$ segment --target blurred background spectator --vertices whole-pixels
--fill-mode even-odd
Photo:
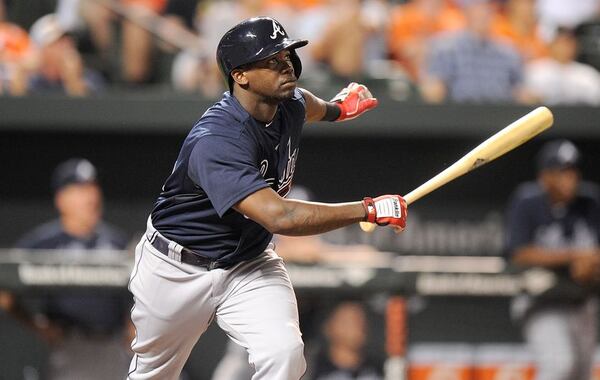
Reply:
[[[599,10],[600,4],[600,0],[580,0],[568,2],[561,0],[537,0],[537,6],[543,34],[546,39],[551,39],[553,34],[558,27],[564,27],[572,29],[578,25],[591,19]]]
[[[527,104],[543,101],[545,97],[528,92],[523,83],[523,65],[547,57],[559,27],[566,27],[575,31],[580,47],[576,60],[598,69],[600,65],[597,25],[600,12],[600,0],[583,0],[570,3],[559,0],[204,0],[39,0],[27,8],[19,1],[1,0],[0,15],[10,27],[0,28],[0,41],[9,41],[11,53],[0,56],[0,76],[3,94],[22,95],[28,92],[27,78],[37,71],[32,65],[34,54],[26,54],[26,39],[16,28],[29,29],[34,22],[49,13],[54,13],[55,24],[68,36],[71,51],[61,60],[48,58],[72,78],[82,70],[84,86],[81,80],[70,79],[67,86],[48,85],[55,82],[57,69],[47,69],[40,88],[66,87],[67,94],[80,96],[96,92],[99,87],[118,91],[136,88],[169,89],[216,99],[225,89],[214,58],[214,49],[221,35],[231,26],[243,19],[258,15],[270,15],[284,23],[290,35],[300,35],[310,41],[309,49],[300,52],[303,64],[307,68],[300,84],[311,88],[330,89],[351,81],[371,82],[371,87],[386,89],[393,100],[417,99],[432,103],[446,102],[511,103]],[[63,44],[50,50],[67,49]]]
[[[491,0],[462,0],[467,23],[464,30],[448,36],[442,36],[433,41],[426,64],[425,74],[421,82],[421,94],[426,102],[438,103],[448,99],[459,102],[498,102],[505,103],[530,101],[522,86],[522,58],[510,45],[497,42],[492,36],[492,23],[497,5]]]
[[[4,21],[0,21],[0,94],[18,95],[22,95],[26,93],[28,85],[28,71],[32,69],[35,59],[33,54],[34,50],[28,34],[23,28],[13,23]]]
[[[493,34],[511,43],[520,53],[524,61],[529,61],[533,59],[544,57],[547,53],[547,49],[546,42],[543,40],[540,28],[537,21],[536,4],[536,0],[505,0],[498,15],[492,24]]]
[[[596,106],[600,105],[600,74],[592,66],[574,61],[577,55],[577,40],[572,31],[565,28],[559,28],[555,33],[550,45],[550,56],[532,61],[526,66],[525,75],[525,85],[543,104],[554,105],[560,104],[567,105],[589,105]]]
[[[346,83],[350,81],[361,81],[364,76],[368,61],[385,58],[384,32],[387,26],[386,15],[388,11],[387,3],[383,2],[351,0],[329,0],[326,9],[329,15],[328,21],[324,26],[321,33],[313,38],[309,46],[312,57],[316,62],[322,63],[331,76],[335,83]],[[365,7],[369,7],[369,13],[364,11]]]
[[[30,32],[31,39],[37,50],[36,64],[29,74],[27,92],[36,93],[62,93],[72,96],[84,96],[100,91],[104,85],[102,77],[96,72],[86,67],[73,39],[66,32],[59,23],[55,14],[48,14],[36,21],[32,26]]]
[[[129,295],[105,295],[88,291],[84,293],[64,293],[4,302],[13,310],[27,310],[29,323],[50,345],[49,371],[48,379],[112,379],[121,378],[129,366],[129,344],[131,338],[129,328]],[[35,228],[16,243],[17,248],[40,250],[39,254],[60,254],[65,261],[87,255],[99,254],[97,250],[122,250],[126,248],[128,240],[120,231],[102,221],[102,194],[98,181],[95,167],[86,159],[70,159],[57,166],[52,177],[52,186],[55,206],[60,218]],[[9,293],[4,293],[5,298],[11,297]],[[20,312],[22,319],[25,313]]]
[[[600,70],[600,6],[597,10],[595,15],[589,20],[577,26],[574,31],[577,39],[579,48],[578,61],[593,66],[596,70]]]
[[[156,46],[154,34],[146,28],[146,22],[153,20],[154,16],[161,14],[166,4],[166,0],[89,0],[83,1],[81,11],[83,17],[89,28],[93,42],[103,62],[110,62],[112,51],[118,50],[118,79],[127,85],[134,86],[156,81]],[[118,32],[119,40],[114,39],[113,22],[120,23]]]
[[[391,57],[398,61],[414,81],[418,80],[420,72],[424,66],[425,59],[432,38],[440,34],[458,30],[463,28],[465,24],[465,19],[461,9],[457,7],[449,0],[414,0],[401,4],[395,5],[391,13],[388,40]]]
[[[323,335],[325,341],[320,351],[311,358],[307,375],[307,379],[320,380],[383,380],[382,365],[371,358],[366,350],[368,331],[367,316],[365,308],[360,302],[352,301],[345,301],[335,306],[323,324]]]

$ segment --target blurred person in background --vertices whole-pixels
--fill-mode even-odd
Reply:
[[[537,10],[543,35],[546,40],[552,39],[554,32],[560,27],[571,29],[575,29],[578,25],[591,19],[597,14],[600,9],[600,0],[578,0],[574,1],[556,0],[536,0],[537,4]]]
[[[27,93],[63,93],[70,96],[85,96],[100,91],[104,84],[102,77],[96,72],[86,67],[72,37],[66,33],[58,21],[55,14],[48,14],[37,20],[30,29],[30,37],[37,50],[37,61],[34,69],[29,75]]]
[[[18,95],[22,95],[26,93],[27,89],[28,72],[34,64],[34,57],[32,45],[28,33],[21,27],[13,23],[5,21],[0,21],[0,94]]]
[[[425,65],[425,70],[420,83],[421,95],[426,102],[435,103],[451,100],[456,102],[493,103],[531,102],[530,97],[522,87],[522,59],[516,50],[510,45],[497,42],[492,35],[491,24],[496,12],[496,3],[491,0],[461,0],[467,23],[466,28],[462,31],[437,38],[433,41]]]
[[[430,39],[439,34],[462,29],[465,24],[464,14],[449,0],[413,0],[405,3],[395,5],[392,11],[388,36],[389,48],[392,58],[399,62],[413,81],[417,82],[420,72],[423,68]]]
[[[22,300],[31,315],[32,326],[51,344],[48,379],[96,379],[101,380],[121,378],[127,370],[130,358],[128,346],[129,341],[125,342],[124,336],[127,332],[129,304],[127,295],[112,295],[89,292],[49,295],[42,298],[26,298]],[[120,231],[102,221],[102,192],[97,179],[96,168],[87,160],[74,158],[59,164],[52,175],[52,187],[54,191],[54,203],[59,215],[58,219],[41,225],[25,235],[16,244],[17,249],[42,250],[39,254],[49,254],[47,250],[56,250],[56,254],[65,255],[65,259],[94,254],[95,250],[124,250],[129,240]]]
[[[507,252],[516,265],[527,268],[541,268],[552,271],[555,275],[576,286],[576,291],[571,292],[570,296],[557,296],[535,297],[528,295],[519,296],[512,302],[513,316],[522,322],[523,333],[537,366],[536,380],[589,380],[591,376],[593,357],[596,345],[598,304],[589,287],[600,280],[600,201],[598,189],[595,185],[581,181],[581,175],[578,169],[580,154],[575,145],[567,140],[556,140],[545,144],[537,156],[537,181],[526,183],[518,187],[510,202],[507,215],[506,238]]]
[[[386,52],[383,40],[387,26],[387,19],[386,15],[388,7],[387,2],[383,2],[352,0],[329,0],[327,4],[327,11],[330,16],[328,22],[323,25],[322,32],[316,38],[309,48],[311,59],[317,62],[323,63],[334,80],[342,82],[361,80],[365,76],[368,60],[385,58]],[[378,40],[381,42],[378,51],[373,49]],[[368,5],[370,12],[364,12]]]
[[[147,22],[151,24],[154,19],[164,11],[167,0],[80,0],[80,11],[98,52],[105,62],[110,65],[111,56],[118,50],[118,79],[127,85],[134,86],[152,83],[156,78],[157,74],[156,59],[156,45],[154,35],[144,26]],[[115,23],[119,23],[120,28],[118,41],[115,35]]]
[[[600,73],[591,66],[574,61],[577,55],[577,39],[572,31],[564,28],[559,28],[556,33],[550,45],[550,56],[530,62],[526,67],[525,74],[525,86],[542,102],[549,105],[587,105],[596,106],[600,105]]]
[[[543,57],[548,54],[548,49],[546,43],[542,37],[541,30],[538,24],[536,9],[536,0],[505,0],[501,6],[501,10],[497,17],[493,22],[493,34],[510,42],[518,50],[522,57],[526,62],[534,59]]]
[[[600,6],[592,19],[577,26],[574,31],[576,37],[578,42],[578,55],[577,60],[582,63],[590,65],[600,72]]]
[[[369,357],[366,347],[368,332],[368,321],[365,308],[361,303],[352,301],[338,303],[323,324],[323,336],[326,342],[321,352],[314,356],[312,361],[309,361],[309,370],[307,374],[307,379],[318,380],[383,380],[382,365]]]

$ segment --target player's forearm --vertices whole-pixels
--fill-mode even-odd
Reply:
[[[527,246],[516,251],[512,259],[514,263],[520,266],[530,267],[535,266],[539,267],[552,268],[566,267],[572,262],[573,258],[577,253],[573,250],[568,249],[560,250],[549,250],[544,248],[533,246]]]
[[[285,200],[278,210],[272,210],[273,217],[270,222],[266,227],[270,232],[283,235],[294,236],[301,236],[318,234],[326,232],[352,224],[364,220],[366,215],[362,202],[343,203],[335,204],[329,204],[291,200]]]
[[[331,204],[327,203],[307,202],[289,199],[281,199],[281,202],[264,202],[262,206],[260,214],[247,215],[252,219],[259,223],[272,233],[276,234],[292,236],[302,236],[319,234],[349,225],[365,219],[366,213],[362,202],[342,203]]]

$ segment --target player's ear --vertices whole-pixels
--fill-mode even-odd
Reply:
[[[234,81],[235,82],[242,87],[244,87],[248,85],[248,78],[244,69],[238,68],[239,69],[234,69],[231,73],[231,75]]]

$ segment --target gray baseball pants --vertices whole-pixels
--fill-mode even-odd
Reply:
[[[543,380],[590,380],[592,375],[593,358],[595,350],[597,331],[597,315],[598,307],[596,299],[590,299],[580,306],[567,307],[561,306],[546,308],[536,311],[525,320],[524,334],[537,366],[537,372],[536,379]]]
[[[166,380],[177,379],[193,347],[214,319],[232,340],[246,349],[249,354],[249,361],[255,372],[251,380],[299,380],[306,368],[299,325],[296,299],[289,277],[282,260],[274,251],[271,244],[257,259],[241,263],[231,268],[209,270],[179,262],[158,252],[144,236],[136,247],[135,262],[129,287],[134,296],[135,302],[131,315],[137,333],[131,345],[134,355],[130,367],[129,380],[155,379]],[[147,233],[151,234],[155,231],[149,222]]]

